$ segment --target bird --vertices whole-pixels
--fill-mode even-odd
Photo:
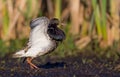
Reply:
[[[34,69],[38,69],[38,67],[34,64],[32,62],[33,59],[40,56],[47,54],[55,50],[58,46],[59,42],[63,42],[61,41],[65,40],[66,36],[64,31],[57,26],[61,23],[60,22],[59,19],[55,18],[50,19],[44,16],[36,18],[32,20],[31,19],[30,25],[30,29],[31,29],[28,42],[25,48],[18,51],[13,54],[13,58],[21,58],[23,57],[24,59],[30,67],[30,68]]]

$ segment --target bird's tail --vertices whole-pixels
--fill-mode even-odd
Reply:
[[[14,54],[13,53],[13,58],[23,57],[24,53],[25,55],[25,50],[21,50],[19,51]]]

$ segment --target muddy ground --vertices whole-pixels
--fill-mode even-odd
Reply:
[[[50,57],[42,58],[44,57],[38,58],[32,61],[39,67],[39,70],[31,69],[29,67],[26,62],[24,63],[23,64],[21,59],[14,59],[8,56],[3,58],[0,58],[0,77],[120,77],[120,73],[119,69],[116,69],[116,65],[117,67],[120,63],[119,60],[115,62],[112,61],[114,60],[110,60],[100,59],[94,56],[90,57],[84,57],[80,55],[76,55],[78,56],[69,56],[64,58]]]

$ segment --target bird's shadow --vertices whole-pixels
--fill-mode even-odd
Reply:
[[[57,62],[53,63],[47,62],[46,64],[42,65],[38,65],[39,68],[49,69],[52,68],[64,67],[66,63],[64,62]]]

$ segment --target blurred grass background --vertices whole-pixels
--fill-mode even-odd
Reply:
[[[55,17],[60,19],[60,21],[65,23],[66,24],[64,27],[60,27],[65,31],[67,38],[66,36],[66,40],[62,43],[60,45],[52,55],[58,55],[62,57],[64,57],[68,55],[75,55],[79,53],[79,52],[88,53],[94,53],[99,56],[103,55],[104,56],[108,58],[112,57],[119,58],[120,48],[120,8],[119,10],[120,4],[120,0],[0,0],[0,57],[4,57],[5,55],[16,51],[22,48],[26,43],[29,37],[30,28],[29,27],[29,22],[33,19],[37,17],[44,16],[48,16],[46,17],[51,18]]]

